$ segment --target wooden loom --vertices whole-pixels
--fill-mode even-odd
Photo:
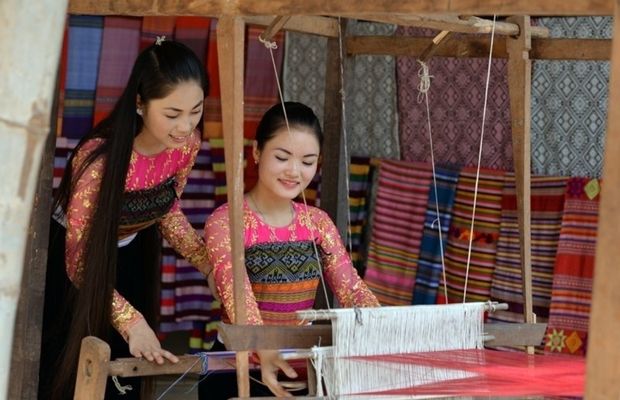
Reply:
[[[242,141],[234,132],[241,133],[242,71],[243,15],[252,15],[254,19],[264,19],[266,15],[282,14],[339,15],[387,21],[406,25],[431,26],[437,19],[429,18],[412,18],[410,14],[428,16],[444,13],[451,15],[492,14],[496,12],[511,15],[614,15],[616,31],[620,30],[618,1],[584,0],[569,2],[562,0],[505,2],[500,0],[481,2],[462,0],[447,2],[404,2],[397,4],[388,1],[336,2],[313,0],[298,2],[256,0],[249,2],[208,1],[185,3],[162,0],[134,0],[127,2],[84,0],[71,0],[68,11],[75,13],[121,15],[192,15],[221,16],[221,59],[222,67],[223,113],[225,128],[228,185],[232,190],[230,196],[232,209],[240,210],[243,187],[241,169]],[[595,281],[591,318],[591,338],[600,345],[590,348],[587,393],[591,398],[614,398],[620,396],[620,383],[616,378],[615,360],[620,359],[620,347],[613,334],[620,326],[620,320],[608,318],[620,298],[620,293],[614,290],[620,281],[614,262],[620,255],[620,247],[614,243],[614,234],[619,222],[620,190],[613,185],[605,185],[602,196],[596,262],[597,277]],[[509,63],[511,94],[515,85],[524,98],[512,101],[514,158],[518,192],[522,258],[526,271],[529,258],[529,170],[523,167],[529,165],[529,123],[528,92],[523,90],[529,75],[517,73],[529,71],[529,64],[523,48],[512,53],[518,56]],[[620,101],[620,86],[617,81],[620,74],[620,46],[616,39],[611,47],[608,41],[591,41],[591,46],[563,46],[556,48],[543,40],[532,40],[531,56],[545,56],[555,59],[570,58],[568,53],[574,50],[573,58],[604,59],[611,49],[614,54],[612,60],[606,152],[614,156],[620,149],[620,113],[615,105]],[[351,38],[346,41],[350,54],[418,54],[428,46],[428,39],[404,38],[397,42],[395,38]],[[18,367],[11,370],[23,373],[25,378],[12,379],[11,393],[23,393],[22,382],[34,382],[24,370],[37,372],[37,358],[28,358],[28,351],[16,357]],[[325,204],[333,217],[342,196],[333,179],[325,179]],[[480,42],[469,39],[467,45],[450,43],[437,49],[436,55],[447,55],[456,49],[472,56]],[[334,23],[316,23],[325,20],[317,17],[293,17],[299,30],[316,30]],[[615,183],[620,177],[617,159],[607,156],[603,178]],[[29,314],[36,314],[37,307],[27,307],[19,313],[17,331],[29,331]],[[339,143],[338,133],[329,136],[329,129],[339,124],[340,119],[329,118],[339,107],[333,107],[326,113],[326,120],[334,123],[325,126],[329,141]],[[234,243],[238,241],[241,224],[240,213],[232,211]],[[237,246],[234,250],[236,271],[243,267],[243,251]],[[35,211],[34,223],[47,220],[45,204],[39,204],[42,211]],[[336,82],[333,65],[334,57],[330,57],[328,79]],[[29,284],[24,291],[36,300],[36,284]],[[31,261],[33,269],[42,262],[34,251]],[[25,194],[34,193],[34,183],[28,180]],[[0,205],[10,196],[12,191],[0,195]],[[326,162],[343,163],[337,157],[333,159],[326,154]],[[27,218],[9,229],[16,229],[27,223]],[[32,204],[32,197],[26,197],[25,208]],[[33,134],[28,134],[36,144],[41,141]],[[330,40],[330,54],[334,53],[334,41]],[[335,220],[342,226],[342,212]],[[43,237],[39,244],[44,250],[46,241]],[[2,225],[2,232],[8,232],[9,225]],[[327,85],[335,91],[338,85]],[[523,37],[522,43],[528,44],[527,37]],[[22,368],[29,363],[35,368]],[[44,203],[45,196],[36,195]],[[39,146],[35,158],[42,151]],[[25,334],[23,338],[37,336]]]

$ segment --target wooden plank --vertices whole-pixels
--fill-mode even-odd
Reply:
[[[53,170],[57,120],[58,96],[56,96],[51,112],[50,129],[44,148],[41,161],[41,167],[34,202],[28,235],[23,275],[15,325],[10,374],[9,399],[37,399],[38,384],[44,297],[50,218],[51,213]],[[54,93],[58,92],[58,82]]]
[[[425,15],[391,14],[387,15],[383,14],[381,15],[364,15],[365,19],[402,26],[406,26],[435,29],[441,31],[446,31],[475,34],[490,34],[493,29],[493,21],[473,16],[447,15]],[[515,36],[519,34],[519,26],[508,21],[495,21],[495,35],[500,36],[504,35]],[[537,37],[544,38],[549,37],[549,30],[541,26],[532,27],[532,37]],[[355,15],[349,15],[348,18],[355,18]]]
[[[620,343],[616,335],[620,330],[620,314],[618,306],[620,302],[620,270],[617,263],[620,258],[620,249],[617,232],[620,225],[620,167],[620,114],[620,38],[617,33],[613,40],[612,49],[613,53],[610,70],[607,131],[605,141],[605,153],[600,202],[591,312],[590,317],[587,360],[586,398],[590,400],[616,399],[620,398],[620,382],[618,378],[620,370]],[[620,0],[615,0],[614,32],[620,32]]]
[[[565,60],[595,60],[608,61],[611,53],[611,40],[605,39],[532,39],[532,48],[530,54],[530,59]],[[346,47],[349,55],[386,55],[419,57],[432,42],[432,38],[412,37],[359,36],[346,38]],[[486,37],[461,36],[456,40],[451,40],[437,49],[434,56],[441,57],[480,58],[488,56],[490,39]],[[506,47],[506,37],[496,37],[494,43],[493,58],[508,58]]]
[[[259,38],[266,41],[270,41],[286,24],[290,18],[290,16],[275,16],[271,23],[267,27],[260,35]]]
[[[312,34],[329,37],[338,37],[338,20],[334,18],[315,16],[298,16],[291,16],[282,28],[287,31]],[[273,19],[273,17],[267,16],[245,16],[244,19],[247,24],[251,24],[264,26],[268,26]]]
[[[244,189],[243,156],[243,103],[245,24],[242,18],[225,16],[219,19],[217,29],[217,40],[222,108],[223,130],[225,150],[227,192],[229,207],[230,238],[232,258],[235,323],[245,325],[247,321],[246,304],[244,285],[247,278],[245,267],[244,253],[243,198]],[[236,354],[238,392],[240,396],[249,396],[249,361],[247,352],[240,352]]]
[[[103,400],[105,395],[105,390],[108,374],[108,365],[110,361],[110,355],[111,351],[109,345],[103,341],[93,336],[87,336],[82,341],[77,372],[77,377],[74,395],[74,400]]]
[[[233,15],[353,15],[362,18],[366,15],[379,15],[392,13],[411,14],[502,15],[537,15],[560,16],[595,15],[611,15],[613,11],[613,2],[608,0],[514,0],[510,1],[502,0],[439,0],[433,1],[351,0],[307,0],[301,1],[279,0],[244,0],[240,1],[220,0],[198,0],[190,1],[168,0],[70,0],[68,12],[77,14],[118,15],[201,15],[206,16]]]
[[[531,142],[530,125],[531,117],[530,113],[531,105],[531,61],[528,54],[531,47],[531,38],[529,34],[530,17],[511,17],[521,28],[521,34],[517,37],[507,39],[506,44],[509,55],[508,64],[508,79],[510,99],[513,157],[517,204],[517,217],[518,221],[524,307],[524,321],[528,323],[534,323],[533,306],[531,250]],[[533,348],[528,351],[533,352]]]
[[[167,361],[161,365],[149,361],[145,359],[133,358],[121,358],[110,361],[107,374],[111,376],[128,377],[150,376],[176,374],[182,374],[186,373],[199,374],[202,372],[202,366],[197,355],[184,355],[178,356],[179,362],[174,364]]]
[[[326,346],[332,345],[331,325],[283,326],[241,326],[220,324],[219,330],[223,337],[228,350],[274,349],[291,348],[310,348],[317,345]],[[547,325],[540,323],[535,324],[519,323],[495,323],[484,325],[485,335],[492,335],[494,339],[484,342],[489,346],[533,346],[540,345]]]
[[[324,346],[328,346],[332,344],[331,325],[325,324],[312,325],[300,327],[298,326],[242,326],[220,323],[218,326],[218,331],[223,339],[227,349],[233,351],[264,349],[307,348],[319,345]]]

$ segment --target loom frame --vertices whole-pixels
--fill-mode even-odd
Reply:
[[[174,0],[69,0],[68,11],[75,14],[120,15],[188,15],[219,16],[222,23],[221,66],[228,68],[221,76],[227,171],[231,208],[233,243],[237,243],[242,226],[240,216],[243,182],[239,166],[242,161],[242,142],[239,137],[242,125],[243,77],[243,38],[239,29],[248,21],[264,21],[272,15],[295,15],[297,22],[292,25],[316,32],[319,15],[357,17],[370,20],[414,23],[406,16],[415,15],[428,17],[464,15],[487,15],[497,13],[516,16],[516,22],[524,28],[527,15],[537,16],[614,15],[614,32],[620,31],[620,0],[546,0],[486,1],[464,0],[415,2],[307,0],[303,1],[267,0],[244,1],[208,0],[181,2]],[[536,54],[552,54],[557,60],[571,49],[588,59],[601,59],[610,54],[612,59],[605,163],[603,177],[608,182],[620,181],[620,162],[616,156],[620,151],[620,109],[616,106],[620,101],[620,41],[616,33],[611,41],[591,43],[581,40],[571,42],[573,47],[560,46],[560,51],[550,42],[531,40],[531,52],[528,47],[530,41],[527,32],[513,43],[510,53],[513,57],[509,67],[514,73],[509,77],[513,118],[513,139],[515,151],[515,164],[519,201],[519,224],[523,226],[522,252],[529,253],[529,195],[529,150],[529,116],[527,85],[528,58]],[[620,188],[611,184],[603,186],[600,207],[599,235],[597,240],[596,267],[591,314],[590,341],[598,345],[589,347],[586,397],[594,399],[620,398],[620,382],[616,378],[619,368],[620,346],[613,333],[620,330],[620,321],[615,306],[620,300],[620,292],[616,289],[620,283],[620,273],[614,265],[620,254],[614,235],[620,222]],[[30,281],[24,279],[16,326],[15,345],[22,349],[14,353],[10,391],[29,398],[23,386],[25,382],[37,382],[32,376],[38,369],[36,323],[42,303],[40,275],[45,263],[46,240],[40,237],[36,240],[24,233],[21,252],[30,243],[32,253],[25,265],[0,257],[0,267],[7,266],[7,271],[23,271],[32,274]],[[24,180],[25,187],[17,193],[3,191],[0,195],[0,206],[23,196],[26,200],[21,207],[31,209],[35,202],[38,206],[32,211],[34,227],[44,233],[49,199],[42,184],[37,191],[36,179]],[[341,228],[343,215],[338,177],[326,180],[326,209]],[[419,37],[387,46],[383,41],[381,48],[397,54],[417,55],[430,44]],[[377,38],[355,39],[346,42],[351,54],[368,54],[372,51],[377,52]],[[43,137],[32,131],[27,131],[29,143],[35,148],[34,157],[41,159]],[[328,65],[328,95],[333,97],[339,85],[330,85],[339,80],[332,61]],[[242,275],[243,255],[239,245],[234,246],[236,282]],[[337,117],[326,133],[335,143],[340,144],[339,130],[341,119]],[[0,232],[8,234],[9,230],[26,231],[28,219],[15,226],[0,225]],[[437,47],[436,55],[453,54],[455,43]],[[333,30],[326,29],[321,32],[330,38],[329,61],[334,59]],[[8,165],[17,176],[26,172],[27,164]],[[42,180],[51,173],[51,164],[42,167]],[[335,163],[342,163],[341,146],[337,145]],[[64,8],[64,1],[52,6],[50,1],[49,8]],[[18,338],[36,338],[30,344]],[[513,104],[513,92],[521,93]],[[45,157],[53,151],[53,146],[48,146]],[[474,54],[470,43],[467,54]],[[0,400],[5,395],[0,387]],[[329,113],[339,113],[337,107]],[[334,26],[327,21],[324,26]]]

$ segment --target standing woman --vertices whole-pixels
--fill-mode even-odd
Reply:
[[[309,184],[317,171],[322,141],[322,131],[316,115],[310,108],[300,103],[286,102],[274,106],[266,112],[258,126],[254,143],[253,156],[258,168],[258,182],[244,197],[244,236],[245,260],[248,279],[245,283],[248,324],[300,325],[294,312],[313,308],[317,289],[322,273],[342,307],[379,306],[379,302],[356,273],[335,226],[325,211],[293,201]],[[215,284],[223,305],[225,322],[235,322],[228,209],[227,203],[217,209],[206,221],[205,238],[209,261],[214,266]],[[258,351],[261,365],[261,377],[264,387],[251,382],[252,395],[265,395],[290,396],[276,377],[279,368],[290,378],[296,378],[296,373],[279,355],[277,351]],[[237,396],[235,373],[226,377],[221,373],[213,372],[200,382],[199,397],[204,400],[218,400]],[[214,349],[223,349],[222,342],[216,342]]]
[[[203,65],[192,51],[181,43],[160,40],[145,50],[136,59],[127,85],[111,113],[79,142],[70,158],[57,195],[51,229],[44,311],[39,393],[39,399],[72,399],[78,356],[82,337],[90,335],[98,336],[112,345],[112,358],[134,356],[161,364],[166,360],[177,362],[177,357],[162,348],[153,329],[156,323],[161,235],[184,257],[207,276],[209,272],[204,243],[180,209],[179,199],[200,146],[201,138],[196,128],[201,118],[207,82]],[[106,398],[140,399],[141,382],[139,378],[119,379],[107,383]]]

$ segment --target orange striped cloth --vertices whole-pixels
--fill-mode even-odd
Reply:
[[[499,170],[481,169],[479,179],[474,223],[472,247],[467,285],[466,301],[485,301],[489,299],[491,282],[495,266],[496,246],[499,235],[502,192],[504,186],[505,172]],[[447,246],[445,254],[446,276],[448,295],[448,302],[462,302],[464,289],[471,229],[471,225],[476,177],[476,167],[466,167],[460,172]],[[446,303],[445,294],[440,289],[437,300],[438,304]]]
[[[364,279],[382,305],[404,305],[411,304],[419,255],[432,172],[429,164],[413,162],[382,160],[379,169],[377,196],[368,255],[367,267]]]
[[[599,180],[587,178],[570,178],[567,184],[562,222],[554,272],[549,320],[545,340],[545,351],[553,353],[565,353],[579,355],[585,354],[587,349],[588,329],[597,230],[600,186]]]

